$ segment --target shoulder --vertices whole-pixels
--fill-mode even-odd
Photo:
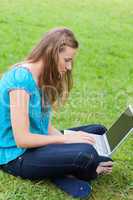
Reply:
[[[28,91],[30,93],[32,93],[34,91],[35,87],[33,79],[31,73],[26,67],[20,66],[14,66],[8,70],[4,75],[2,78],[3,79],[2,81],[4,85],[8,90],[15,89],[24,89]]]
[[[13,79],[15,81],[19,83],[28,81],[32,81],[32,77],[30,71],[29,72],[28,68],[21,66],[14,66],[13,68],[9,70],[9,74]]]

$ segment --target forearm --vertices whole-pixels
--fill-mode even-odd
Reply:
[[[56,144],[54,143],[59,144],[64,143],[64,135],[62,134],[58,135],[60,134],[56,135],[45,135],[37,134],[27,133],[25,137],[21,138],[17,144],[18,147],[25,148],[32,148],[44,146],[50,144]]]

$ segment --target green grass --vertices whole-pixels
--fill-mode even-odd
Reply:
[[[57,0],[59,1],[51,0],[18,0],[0,0],[0,73],[4,72],[10,65],[23,59],[44,33],[51,28],[59,26],[66,26],[72,29],[75,33],[80,43],[80,47],[75,64],[74,71],[74,86],[67,103],[53,118],[53,124],[60,129],[86,124],[95,123],[101,123],[109,127],[125,108],[128,103],[133,104],[133,0],[112,0],[108,1],[104,0]],[[93,182],[93,195],[89,200],[133,200],[133,141],[131,136],[122,147],[116,153],[113,158],[116,162],[112,174],[107,176],[102,177]],[[33,182],[14,177],[0,171],[0,200],[43,200],[48,199],[52,200],[73,199],[52,184],[48,180],[39,182]]]

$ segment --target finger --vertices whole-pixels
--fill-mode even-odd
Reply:
[[[110,168],[104,168],[104,171],[108,172],[112,172],[112,169]]]
[[[95,140],[94,140],[90,138],[86,138],[87,141],[92,142],[90,143],[94,145],[95,144]]]
[[[112,171],[112,168],[109,168],[108,167],[104,168],[106,171]]]
[[[96,140],[92,137],[88,135],[82,137],[84,137],[84,138],[89,140],[93,142],[94,143],[96,143]]]
[[[102,162],[98,165],[105,167],[104,166],[106,167],[107,166],[110,167],[108,166],[112,167],[113,166],[113,162],[112,161],[108,161],[106,162]]]
[[[85,136],[88,136],[94,138],[94,135],[87,132],[81,131],[76,131],[79,133]]]
[[[94,145],[94,142],[91,140],[85,139],[81,140],[84,142],[82,143],[86,143],[89,144]]]

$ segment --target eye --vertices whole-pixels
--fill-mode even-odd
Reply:
[[[66,63],[70,61],[68,59],[64,59]]]
[[[72,59],[68,59],[66,58],[63,60],[67,63],[72,61]]]

